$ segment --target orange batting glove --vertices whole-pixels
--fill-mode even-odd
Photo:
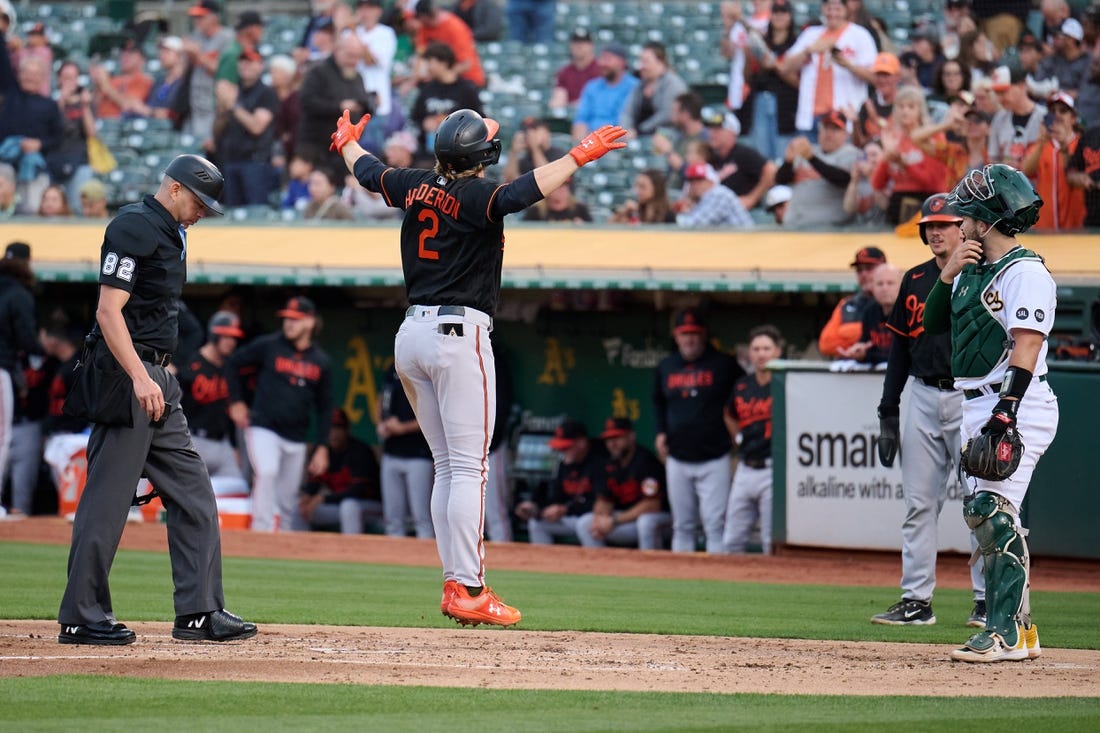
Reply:
[[[351,142],[358,142],[362,135],[365,127],[371,118],[370,114],[363,114],[358,123],[352,124],[350,117],[350,111],[345,109],[342,116],[337,121],[336,130],[331,136],[330,150],[341,153],[344,146]]]
[[[626,142],[620,142],[619,139],[627,134],[626,130],[616,125],[605,125],[588,135],[570,150],[570,154],[580,167],[601,157],[611,150],[622,148],[626,146]]]

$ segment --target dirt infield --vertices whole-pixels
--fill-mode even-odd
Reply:
[[[43,621],[0,621],[0,676],[33,676],[64,673],[95,673],[169,678],[519,688],[902,695],[1096,696],[1100,685],[1100,651],[1045,649],[1040,659],[1022,663],[974,666],[949,662],[944,645],[809,641],[509,630],[437,629],[264,625],[257,639],[223,645],[182,643],[171,640],[169,623],[134,622],[139,642],[126,648],[67,647],[56,644],[57,624]],[[894,585],[901,567],[897,554],[794,551],[789,549],[774,557],[705,557],[617,550],[595,551],[572,547],[538,548],[520,544],[489,544],[486,554],[489,568],[607,575],[855,585]],[[432,542],[318,534],[262,535],[230,530],[222,534],[224,555],[337,561],[362,557],[373,563],[434,566],[438,563]],[[1100,567],[1093,563],[1038,559],[1034,564],[1034,588],[1044,590],[1100,591]],[[70,528],[62,519],[36,519],[0,523],[0,541],[67,544]],[[125,549],[166,550],[165,527],[157,525],[130,525],[121,543]],[[937,570],[941,586],[963,588],[969,585],[965,557],[945,557]]]

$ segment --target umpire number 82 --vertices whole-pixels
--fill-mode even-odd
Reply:
[[[113,274],[120,279],[129,282],[132,280],[133,274],[136,264],[132,258],[128,257],[119,258],[117,254],[113,252],[108,252],[104,258],[102,269],[102,274],[109,276]]]

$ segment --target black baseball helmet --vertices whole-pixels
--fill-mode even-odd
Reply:
[[[208,324],[208,341],[213,342],[218,336],[226,336],[240,339],[244,337],[244,333],[240,326],[240,320],[236,313],[229,311],[218,311],[211,318]]]
[[[498,162],[502,148],[500,140],[496,136],[500,126],[495,120],[484,118],[475,111],[468,109],[461,109],[448,114],[440,124],[436,132],[434,151],[436,157],[444,170],[454,173],[465,171],[480,165],[493,165]]]
[[[224,214],[221,204],[217,200],[222,193],[224,182],[223,176],[216,166],[204,158],[193,154],[184,154],[178,156],[171,161],[165,170],[165,175],[180,183],[197,196],[209,212],[218,215]]]
[[[918,221],[920,237],[924,243],[928,243],[924,225],[933,222],[940,222],[962,224],[962,217],[948,201],[948,193],[937,193],[927,198],[922,205],[920,221]]]

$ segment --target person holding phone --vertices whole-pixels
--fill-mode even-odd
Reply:
[[[1085,194],[1083,189],[1071,186],[1067,169],[1080,141],[1080,129],[1073,98],[1064,92],[1056,92],[1047,99],[1048,112],[1045,116],[1038,140],[1030,145],[1022,163],[1022,171],[1036,183],[1036,189],[1043,200],[1051,204],[1040,209],[1036,230],[1069,231],[1082,229],[1086,217]]]

